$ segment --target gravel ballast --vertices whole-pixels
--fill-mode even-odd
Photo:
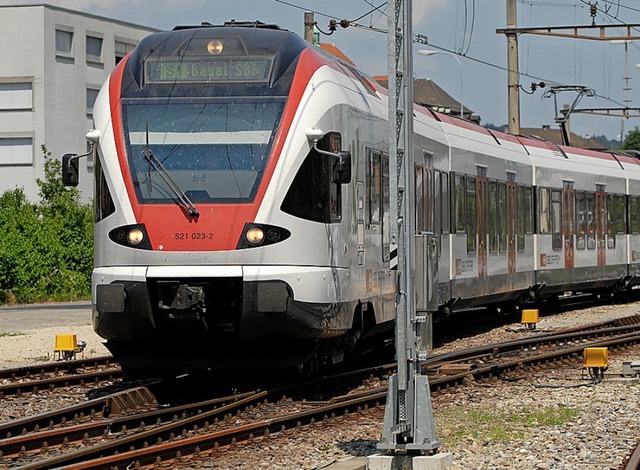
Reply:
[[[595,384],[584,374],[579,363],[565,365],[559,368],[545,368],[524,377],[520,375],[499,380],[477,382],[471,381],[460,387],[435,394],[433,401],[437,436],[442,442],[441,451],[453,453],[454,469],[518,469],[593,470],[617,468],[640,436],[639,380],[620,377],[623,361],[640,360],[640,348],[623,351],[610,351],[609,366],[604,382]],[[381,434],[383,410],[379,408],[337,420],[328,425],[320,423],[304,429],[287,432],[285,439],[275,437],[239,447],[232,452],[221,451],[220,455],[206,464],[205,468],[264,469],[316,469],[351,457],[377,453],[376,446]],[[104,355],[106,350],[89,325],[36,327],[11,337],[0,320],[0,367],[12,367],[29,363],[53,351],[53,339],[57,333],[75,333],[88,344],[85,355]],[[640,303],[614,306],[601,306],[541,318],[538,330],[566,328],[640,313]],[[517,323],[497,328],[476,336],[457,340],[435,350],[435,354],[454,349],[461,349],[527,335]],[[15,418],[16,413],[2,413],[2,420]],[[12,400],[3,403],[4,410]]]

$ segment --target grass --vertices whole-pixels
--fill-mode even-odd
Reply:
[[[25,334],[23,333],[19,333],[20,332],[16,333],[0,333],[0,337],[10,337],[21,336]]]
[[[471,439],[482,445],[496,444],[524,439],[530,430],[541,427],[551,427],[560,426],[570,421],[579,415],[579,410],[565,407],[523,407],[516,413],[508,413],[495,408],[486,406],[475,409],[471,409],[459,407],[451,407],[438,411],[435,415],[439,437],[450,446],[464,443]]]
[[[49,362],[51,361],[51,357],[49,353],[47,353],[44,355],[32,358],[33,362],[37,362],[35,363],[42,362]]]

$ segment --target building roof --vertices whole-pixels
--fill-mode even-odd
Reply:
[[[520,135],[530,136],[549,141],[559,145],[564,145],[562,137],[562,133],[559,128],[555,129],[547,127],[540,128],[520,128]],[[597,150],[606,150],[601,143],[594,139],[590,138],[585,138],[571,132],[569,132],[569,137],[571,146],[576,147]]]
[[[112,18],[86,12],[79,10],[75,10],[59,6],[41,2],[33,1],[34,2],[20,3],[9,3],[0,5],[0,8],[18,8],[41,7],[67,13],[74,15],[101,20],[111,23],[119,24],[124,26],[142,30],[146,30],[152,33],[163,31],[157,28],[141,25],[127,21]]]
[[[317,45],[323,50],[328,53],[333,55],[338,58],[350,64],[356,66],[338,47],[333,44],[327,43],[318,43]]]
[[[430,79],[414,79],[414,101],[419,104],[445,114],[460,115],[461,103],[446,92],[443,89]],[[480,122],[480,117],[473,114],[473,111],[462,104],[464,117],[475,122]],[[388,89],[388,77],[385,75],[372,77],[382,86]]]

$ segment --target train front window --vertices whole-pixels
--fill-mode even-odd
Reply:
[[[212,100],[202,101],[158,100],[131,100],[123,104],[123,117],[129,164],[135,189],[139,203],[171,203],[175,198],[175,193],[144,157],[144,150],[149,149],[165,169],[178,187],[193,203],[239,203],[253,201],[265,169],[284,105],[284,101]]]

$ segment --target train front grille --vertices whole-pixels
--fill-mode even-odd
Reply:
[[[242,278],[216,278],[214,279],[162,279],[148,280],[149,294],[154,322],[159,333],[184,333],[196,336],[204,336],[212,338],[231,338],[236,335],[239,321],[242,310]]]

